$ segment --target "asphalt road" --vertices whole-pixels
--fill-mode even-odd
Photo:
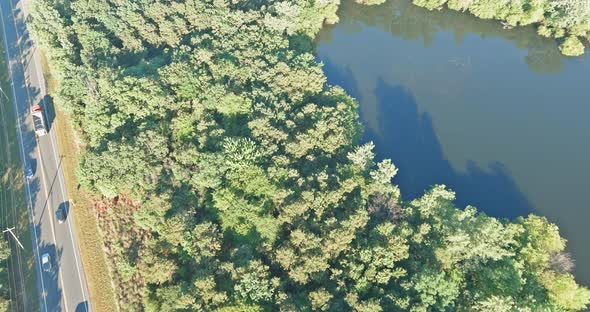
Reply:
[[[35,47],[29,36],[26,23],[27,10],[22,0],[0,0],[0,13],[7,60],[12,94],[17,121],[17,134],[22,160],[33,168],[35,176],[27,185],[26,193],[29,210],[34,251],[41,311],[91,311],[89,295],[78,245],[68,196],[66,191],[56,135],[52,125],[55,116],[51,99],[47,96],[46,83],[42,74],[40,59]],[[50,133],[37,139],[34,133],[30,108],[36,104],[42,104]],[[49,253],[52,265],[50,272],[46,272],[41,269],[40,257],[45,253]],[[66,209],[68,217],[62,225],[57,223],[55,212],[61,205]]]

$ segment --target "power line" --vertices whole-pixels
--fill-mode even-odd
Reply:
[[[4,203],[2,205],[2,223],[6,222],[7,226],[9,222],[10,209],[8,203],[9,202],[8,193],[10,193],[10,205],[14,209],[15,202],[14,193],[14,172],[10,173],[9,167],[11,163],[10,148],[10,140],[8,134],[8,129],[6,125],[4,106],[5,102],[0,100],[0,112],[3,126],[3,131],[5,142],[3,142],[5,146],[5,153],[0,158],[4,164],[7,173],[8,175],[9,183],[2,191]],[[7,277],[8,287],[10,291],[10,298],[14,305],[13,307],[15,311],[20,311],[20,305],[18,285],[19,284],[21,285],[22,295],[24,295],[24,287],[22,270],[20,249],[11,247],[14,245],[9,243],[9,248],[12,250],[11,255],[11,261],[6,261]],[[6,98],[7,96],[2,88],[0,88],[0,91]],[[17,276],[18,276],[21,282],[17,284]],[[4,228],[4,224],[0,224],[0,228]],[[16,223],[14,214],[12,220]],[[17,238],[18,245],[22,246]],[[16,236],[14,232],[11,231],[13,236]],[[19,270],[17,271],[17,265]]]
[[[3,233],[7,232],[11,233],[14,238],[20,247],[24,250],[24,248],[20,241],[19,241],[17,236],[11,231],[16,228],[14,227],[10,228],[7,228],[7,229],[3,231]]]
[[[25,299],[20,297],[25,295],[22,266],[21,261],[21,249],[10,247],[12,248],[10,266],[8,261],[7,266],[9,281],[9,286],[14,289],[14,298],[13,302],[15,311],[20,311],[20,303],[26,304]],[[8,227],[9,222],[9,216],[12,215],[13,222],[17,225],[16,218],[15,201],[14,186],[15,180],[14,171],[9,176],[11,186],[7,186],[6,193],[10,193],[10,206],[12,206],[13,214],[11,214],[8,204],[9,199],[7,194],[5,194],[5,205],[1,212],[5,213],[2,217]],[[4,107],[4,101],[0,101],[0,105],[4,127],[4,136],[6,148],[5,151],[5,165],[7,169],[11,163],[10,146],[10,140],[8,136],[8,130],[6,127]],[[18,231],[17,231],[15,227],[9,228],[2,233],[9,231],[20,247],[24,250],[24,247],[18,239]],[[0,91],[6,98],[7,96],[2,88],[0,88]],[[20,295],[19,293],[18,284],[20,284]],[[4,228],[4,224],[2,224],[0,228]],[[18,276],[19,281],[16,280]],[[17,232],[16,234],[13,230]]]

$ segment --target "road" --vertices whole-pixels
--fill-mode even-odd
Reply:
[[[17,120],[17,134],[22,161],[32,166],[35,176],[27,185],[26,193],[31,223],[31,228],[37,275],[40,306],[42,311],[70,311],[74,312],[91,310],[89,295],[76,236],[63,174],[55,130],[51,126],[55,116],[52,103],[47,95],[46,84],[42,72],[39,54],[29,36],[26,23],[27,10],[25,0],[0,0],[0,14],[10,79],[12,97]],[[49,134],[36,138],[33,127],[30,109],[34,104],[42,104],[49,127]],[[52,268],[48,273],[41,269],[40,256],[45,253],[50,253]],[[58,224],[54,213],[61,205],[66,209],[68,217],[63,224]]]

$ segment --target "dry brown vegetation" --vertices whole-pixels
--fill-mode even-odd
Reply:
[[[134,225],[133,216],[138,207],[138,203],[131,200],[125,197],[118,197],[113,200],[103,200],[94,202],[98,218],[98,224],[106,244],[104,246],[104,251],[107,257],[109,266],[113,275],[113,281],[115,288],[115,292],[120,310],[125,311],[138,311],[141,305],[144,282],[138,269],[141,265],[141,250],[150,234],[146,231],[138,228]]]

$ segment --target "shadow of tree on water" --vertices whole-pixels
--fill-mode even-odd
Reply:
[[[465,173],[455,170],[445,156],[433,126],[432,119],[428,113],[419,113],[415,100],[411,93],[401,86],[390,86],[380,80],[375,91],[378,108],[378,130],[367,128],[363,141],[374,140],[376,147],[376,152],[379,158],[390,158],[401,169],[395,181],[399,183],[403,194],[407,198],[414,198],[420,196],[424,190],[435,184],[445,184],[457,193],[456,203],[462,207],[468,204],[474,205],[491,216],[513,218],[519,216],[525,216],[533,211],[530,203],[525,196],[519,189],[507,168],[500,161],[493,162],[486,168],[480,168],[473,160],[467,161]]]
[[[420,196],[434,184],[444,184],[456,192],[456,204],[460,207],[472,205],[492,216],[504,218],[514,218],[518,216],[525,216],[533,212],[533,207],[527,198],[519,189],[507,168],[499,161],[493,162],[483,169],[471,160],[467,162],[464,171],[456,171],[444,154],[434,128],[431,116],[427,113],[418,112],[417,104],[414,97],[409,90],[400,85],[389,85],[380,79],[374,91],[369,95],[377,101],[374,116],[366,116],[368,110],[362,106],[367,104],[363,95],[366,90],[360,92],[350,70],[338,67],[326,60],[324,70],[329,78],[329,83],[341,86],[360,103],[360,118],[365,127],[362,142],[374,141],[377,160],[390,158],[399,169],[399,171],[393,182],[399,185],[404,199],[409,200]],[[366,121],[372,118],[376,119],[369,127]]]

